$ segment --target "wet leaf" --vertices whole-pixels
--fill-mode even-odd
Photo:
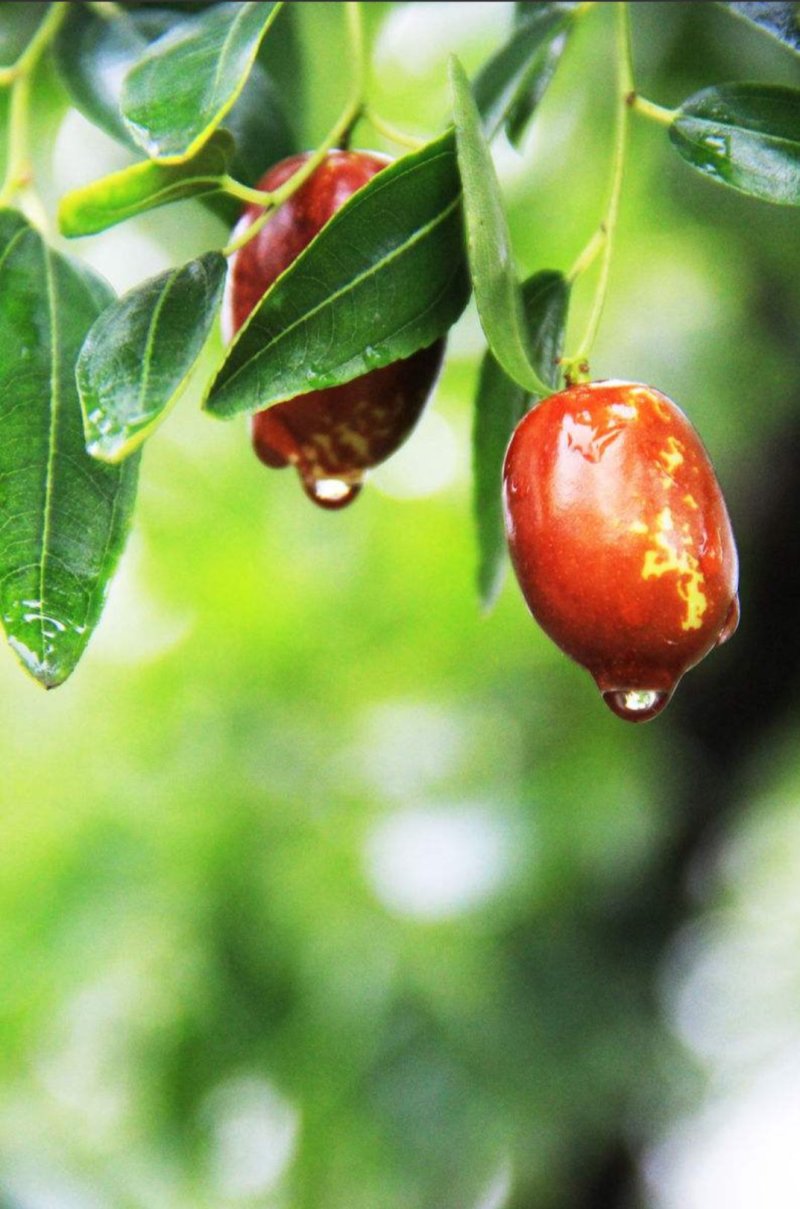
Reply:
[[[464,212],[470,270],[480,319],[490,349],[509,377],[531,393],[544,394],[546,389],[531,364],[525,347],[524,328],[519,286],[514,267],[508,225],[489,148],[482,130],[480,118],[466,75],[456,57],[450,60],[459,168],[464,192]]]
[[[506,549],[501,492],[502,469],[505,452],[514,429],[522,417],[541,396],[532,395],[507,376],[491,352],[486,352],[480,371],[473,427],[473,512],[476,520],[479,553],[478,586],[483,607],[490,608],[499,593],[504,578]],[[527,351],[539,375],[552,391],[558,388],[558,361],[562,353],[569,297],[569,284],[560,272],[546,270],[536,274],[523,284],[522,291]]]
[[[221,304],[227,264],[221,253],[213,252],[145,282],[108,307],[91,327],[77,363],[77,380],[83,412],[87,448],[93,456],[113,463],[129,456],[156,428],[176,400],[203,347]]]
[[[261,41],[281,5],[250,0],[244,3],[222,3],[195,15],[192,22],[155,40],[130,70],[122,87],[121,108],[124,120],[136,142],[153,158],[178,160],[189,157],[209,138],[239,97],[254,62]]]
[[[62,683],[74,669],[100,616],[107,588],[126,537],[136,489],[137,458],[120,468],[105,467],[86,454],[74,365],[88,329],[113,296],[107,286],[86,268],[52,250],[26,221],[12,210],[0,214],[0,507],[4,521],[0,529],[0,615],[8,641],[27,670],[48,689]]]
[[[750,84],[735,84],[708,88],[684,102],[670,128],[670,138],[682,157],[695,168],[714,179],[755,197],[778,204],[800,205],[800,91],[781,86]]]
[[[175,201],[216,191],[219,187],[219,177],[225,173],[234,151],[234,140],[226,130],[218,130],[192,159],[173,163],[164,163],[149,160],[133,165],[66,194],[59,204],[59,226],[62,234],[68,237],[83,236],[96,233],[134,216]]]
[[[460,189],[453,137],[452,131],[390,165],[352,196],[265,295],[238,334],[210,392],[207,408],[221,417],[256,410],[307,391],[337,385],[424,348],[449,330],[467,303],[469,288],[463,248]]]

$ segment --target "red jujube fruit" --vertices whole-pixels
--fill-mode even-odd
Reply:
[[[508,447],[504,468],[504,508],[511,557],[523,594],[534,617],[559,647],[591,673],[611,710],[627,721],[647,721],[663,709],[683,674],[733,633],[738,622],[738,565],[735,543],[721,490],[698,434],[677,406],[657,390],[632,382],[602,381],[575,385],[543,401],[521,420]]]
[[[253,414],[252,436],[255,452],[267,466],[278,468],[293,464],[310,499],[324,508],[339,508],[352,501],[358,493],[366,470],[384,460],[402,444],[413,428],[430,393],[443,359],[443,339],[409,356],[338,386],[312,391]],[[391,161],[375,152],[334,150],[269,220],[256,236],[231,257],[226,302],[226,326],[234,335],[271,284],[290,265],[342,205]],[[267,192],[277,189],[304,164],[310,152],[284,159],[265,174],[257,186]],[[245,210],[233,234],[238,237],[263,211],[253,204]]]

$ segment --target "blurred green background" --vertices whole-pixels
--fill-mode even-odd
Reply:
[[[412,439],[342,514],[313,509],[291,472],[270,473],[251,454],[246,423],[219,424],[185,401],[145,451],[136,526],[99,630],[73,680],[46,697],[5,654],[0,666],[0,1197],[2,1209],[188,1209],[223,1206],[322,1209],[797,1209],[796,1143],[800,1127],[800,784],[797,619],[800,265],[797,212],[743,198],[690,172],[660,129],[634,118],[610,298],[592,365],[595,375],[643,380],[670,394],[697,424],[718,469],[740,542],[742,622],[738,636],[689,676],[664,717],[642,728],[627,727],[605,710],[590,680],[537,631],[511,579],[488,618],[478,611],[469,481],[471,404],[483,342],[472,306],[457,325],[433,405]],[[519,156],[503,142],[495,149],[521,273],[569,266],[600,218],[608,185],[613,75],[613,14],[602,4],[583,17]],[[446,58],[455,50],[473,72],[510,29],[510,3],[368,4],[374,104],[387,118],[424,137],[448,117]],[[797,58],[717,5],[634,3],[636,83],[649,98],[670,106],[709,83],[747,79],[798,84]],[[311,146],[330,125],[348,84],[340,4],[289,5],[298,72],[262,57],[283,79],[301,144]],[[71,246],[121,289],[224,240],[225,229],[199,204],[185,203]],[[39,95],[58,137],[39,165],[51,214],[59,194],[129,161],[125,153],[69,110],[56,82],[41,77]],[[592,280],[578,288],[572,333],[582,331]],[[385,147],[364,127],[359,141]]]

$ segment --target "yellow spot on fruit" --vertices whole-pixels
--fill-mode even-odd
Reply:
[[[691,494],[688,493],[683,496],[683,501],[687,506],[693,510],[698,510],[698,505],[695,499]]]
[[[644,521],[635,521],[629,525],[629,532],[637,534],[647,534],[649,531],[648,527]]]
[[[353,451],[355,455],[365,458],[368,456],[370,448],[369,441],[361,434],[343,425],[336,428],[336,438],[339,444],[345,447],[349,447]]]
[[[677,594],[686,606],[686,614],[680,628],[687,631],[701,628],[703,616],[707,607],[707,598],[703,590],[705,579],[696,557],[689,548],[693,543],[688,526],[683,525],[680,538],[675,533],[672,515],[669,508],[664,508],[656,518],[655,547],[646,551],[642,568],[641,575],[644,580],[670,573],[677,574]]]
[[[682,451],[683,447],[682,443],[673,436],[670,436],[667,440],[667,447],[659,452],[659,459],[663,464],[668,475],[673,475],[676,469],[683,463],[684,459]]]

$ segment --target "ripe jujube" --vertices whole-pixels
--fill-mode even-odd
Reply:
[[[338,386],[312,391],[253,414],[252,439],[256,455],[269,467],[296,466],[307,495],[324,508],[339,508],[354,500],[367,470],[390,456],[410,434],[430,393],[443,359],[443,339],[409,356]],[[231,257],[226,304],[226,325],[234,335],[271,284],[291,264],[348,198],[391,162],[374,152],[333,150],[251,240]],[[287,181],[309,157],[306,153],[288,158],[270,169],[259,182],[258,188],[272,192]],[[233,234],[239,236],[263,211],[256,205],[247,206]]]
[[[735,631],[738,619],[736,547],[722,494],[707,454],[694,428],[676,405],[657,390],[630,382],[603,381],[575,385],[543,401],[523,418],[511,439],[504,466],[504,505],[510,554],[523,594],[534,617],[557,645],[591,673],[611,710],[628,721],[647,721],[663,709],[683,674]]]

